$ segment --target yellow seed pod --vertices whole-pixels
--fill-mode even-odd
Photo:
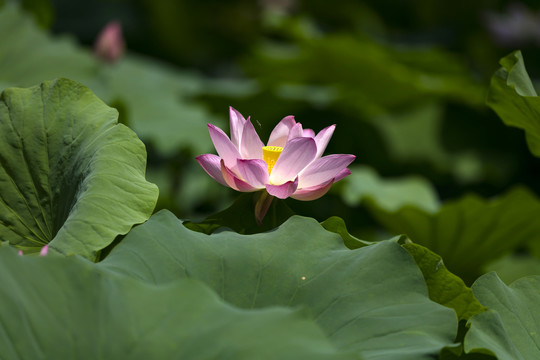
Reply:
[[[268,169],[269,174],[270,174],[273,168],[283,149],[282,147],[274,146],[265,146],[262,148],[263,152],[263,160],[267,163]]]

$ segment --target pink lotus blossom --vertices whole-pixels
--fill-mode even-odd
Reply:
[[[197,157],[197,161],[212,178],[222,184],[242,192],[266,190],[265,195],[261,196],[256,206],[256,219],[261,222],[274,196],[283,199],[290,197],[305,201],[318,199],[326,193],[333,183],[349,175],[351,171],[346,167],[355,159],[354,155],[340,154],[322,155],[335,129],[335,125],[328,126],[317,134],[311,129],[303,129],[301,123],[297,123],[292,115],[282,119],[273,130],[265,147],[249,118],[247,120],[237,111],[230,107],[230,138],[218,127],[208,123],[210,135],[218,155],[206,154]]]

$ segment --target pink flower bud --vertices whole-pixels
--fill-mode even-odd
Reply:
[[[112,63],[118,61],[123,56],[125,49],[125,45],[122,33],[121,23],[114,21],[107,24],[103,30],[99,34],[94,46],[94,54],[100,59]]]

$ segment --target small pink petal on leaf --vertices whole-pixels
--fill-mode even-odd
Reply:
[[[298,178],[297,178],[293,181],[289,181],[283,184],[279,185],[275,185],[267,184],[266,187],[267,192],[271,195],[281,199],[285,199],[291,196],[296,190],[298,186]]]
[[[315,160],[304,169],[299,176],[300,177],[299,188],[303,189],[304,188],[323,184],[329,180],[337,177],[339,173],[349,165],[355,159],[355,155],[333,154]]]
[[[293,116],[287,116],[280,121],[273,130],[269,137],[268,146],[275,146],[284,147],[286,143],[289,136],[289,133],[291,129],[296,123]]]
[[[274,166],[270,175],[270,184],[282,184],[297,177],[298,173],[304,169],[307,165],[313,161],[317,150],[314,139],[310,138],[298,137],[288,141]]]
[[[204,154],[195,158],[201,166],[213,179],[217,181],[221,184],[225,186],[229,186],[223,177],[221,169],[221,159],[219,156],[212,154]]]
[[[265,188],[265,184],[268,183],[268,166],[264,160],[256,159],[239,159],[237,164],[240,173],[247,183],[256,188],[262,189]]]
[[[211,124],[208,124],[209,133],[215,148],[218,154],[228,167],[232,168],[236,167],[236,163],[237,159],[241,157],[240,153],[230,140],[226,134],[219,128]]]
[[[24,255],[22,250],[19,250],[18,253],[19,256],[23,256]]]
[[[49,245],[48,244],[44,246],[43,246],[40,251],[40,256],[46,256],[48,252]]]

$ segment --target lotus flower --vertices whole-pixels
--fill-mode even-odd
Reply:
[[[337,154],[322,156],[335,128],[334,124],[320,131],[316,136],[312,129],[303,129],[302,124],[296,122],[293,116],[288,116],[282,119],[273,130],[265,147],[249,118],[247,120],[237,111],[230,107],[230,138],[218,127],[208,123],[209,133],[218,155],[206,154],[198,156],[197,160],[202,167],[214,180],[237,191],[246,192],[265,190],[256,205],[255,210],[257,221],[261,222],[274,196],[283,199],[290,197],[305,201],[318,199],[326,193],[333,183],[349,175],[351,171],[346,167],[355,159],[355,155]]]

